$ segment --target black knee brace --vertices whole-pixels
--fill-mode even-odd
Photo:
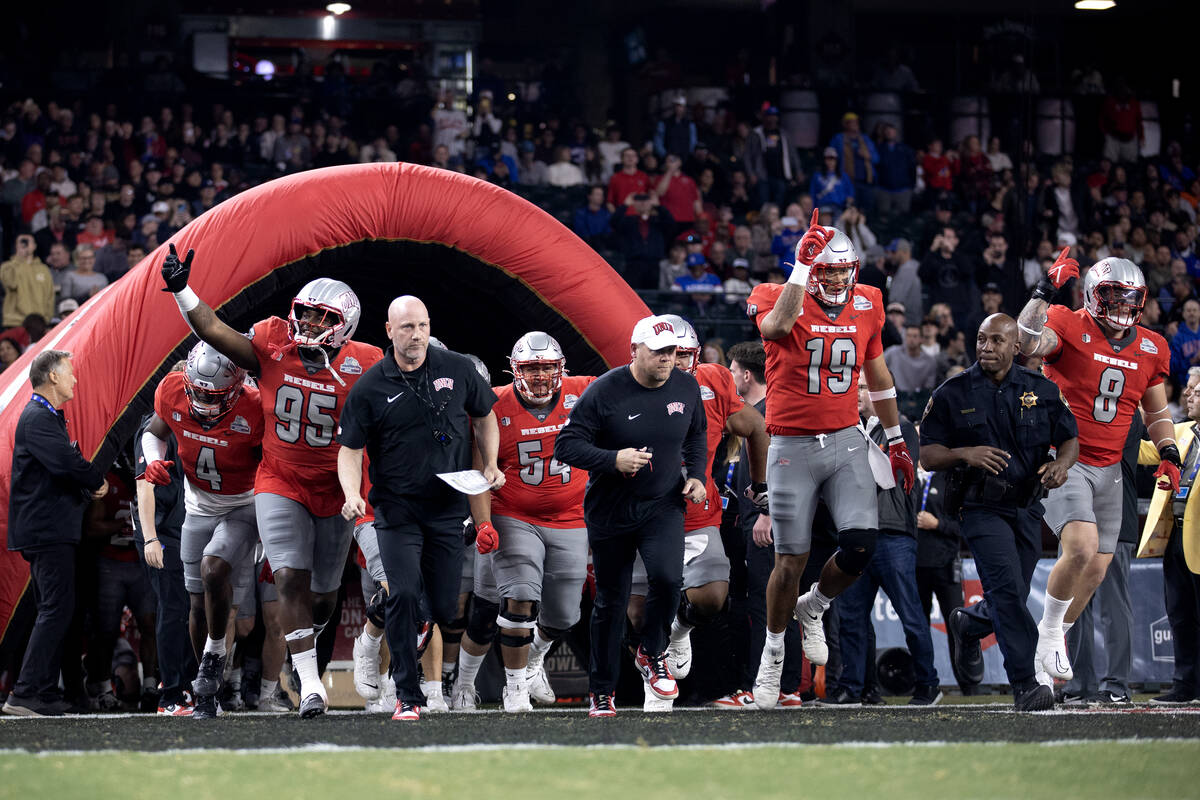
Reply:
[[[838,533],[839,547],[834,556],[836,566],[847,574],[858,576],[864,572],[875,550],[878,535],[876,531],[861,529],[850,529]]]
[[[570,628],[552,628],[539,624],[538,626],[544,635],[543,638],[550,641],[557,641],[565,636],[570,632]]]
[[[692,604],[684,591],[681,595],[678,617],[684,623],[694,628],[703,626],[711,622],[729,610],[731,603],[730,597],[727,592],[722,608],[711,614]]]
[[[502,628],[501,627],[499,637],[500,644],[504,647],[519,648],[532,644],[534,638],[531,630],[520,629],[514,630]]]
[[[387,597],[387,593],[380,587],[372,596],[367,604],[366,613],[367,619],[378,628],[385,628],[385,612]]]
[[[482,645],[490,644],[494,640],[497,630],[497,617],[499,613],[499,605],[476,596],[472,599],[469,619],[466,625],[466,631],[473,642]],[[443,639],[445,642],[445,634],[443,630]]]
[[[533,640],[533,629],[536,624],[539,605],[537,601],[522,601],[511,598],[502,598],[502,609],[497,618],[497,622],[500,626],[500,642],[502,646],[517,648],[532,644]],[[518,602],[531,602],[531,611],[527,614],[517,613],[512,606]]]

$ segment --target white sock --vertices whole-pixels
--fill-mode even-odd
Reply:
[[[327,696],[320,680],[317,662],[317,652],[315,647],[301,653],[292,653],[293,670],[300,679],[301,687],[300,694],[302,699],[312,694],[319,694],[323,697]]]
[[[1061,632],[1065,614],[1070,606],[1073,598],[1062,600],[1058,599],[1047,593],[1045,597],[1045,607],[1040,627],[1047,632],[1052,634]]]
[[[226,682],[235,690],[240,690],[242,679],[242,667],[237,667],[230,671],[229,676]]]
[[[505,668],[505,672],[507,685],[510,690],[518,691],[527,684],[526,673],[526,669],[522,668],[516,669]]]
[[[227,651],[225,638],[215,639],[208,637],[204,648],[204,653],[214,653],[220,656],[225,656]]]
[[[278,685],[278,680],[268,680],[264,678],[260,680],[260,700],[264,698],[273,697],[277,691]]]
[[[530,664],[540,663],[554,643],[554,639],[546,639],[542,637],[540,628],[535,627],[534,632],[534,638],[530,648],[529,657]]]
[[[457,666],[457,662],[442,662],[442,679],[445,680],[450,678],[453,674]]]
[[[382,634],[378,636],[373,636],[364,628],[359,640],[362,645],[366,647],[377,651],[380,647],[383,638]]]
[[[676,643],[681,642],[689,636],[693,627],[681,621],[677,615],[672,621],[670,632],[670,640]]]
[[[777,633],[773,632],[768,629],[766,633],[766,648],[775,651],[779,651],[784,648],[785,632],[781,632]]]
[[[829,607],[833,598],[826,597],[819,589],[819,585],[815,583],[807,594],[808,600],[810,607],[814,604],[818,607],[819,611],[823,614]]]
[[[431,681],[422,681],[422,692],[428,700],[435,697],[442,697],[442,685],[440,680],[433,680]]]
[[[457,682],[467,687],[474,688],[476,676],[486,655],[473,656],[464,649],[460,651],[459,662],[459,673]]]

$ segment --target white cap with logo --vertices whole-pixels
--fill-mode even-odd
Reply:
[[[657,350],[665,347],[678,345],[677,333],[673,324],[665,315],[652,315],[639,320],[635,325],[631,338],[631,344],[644,344],[652,350]]]

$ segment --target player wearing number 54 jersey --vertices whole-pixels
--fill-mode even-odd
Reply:
[[[888,441],[888,465],[881,466],[879,482],[890,489],[899,470],[906,493],[914,481],[914,467],[900,431],[895,386],[882,354],[883,300],[877,288],[856,284],[859,261],[851,240],[840,230],[819,226],[816,208],[809,229],[797,245],[793,271],[786,286],[760,284],[749,296],[747,310],[762,334],[766,356],[766,426],[771,438],[767,462],[769,513],[777,558],[767,586],[767,634],[754,691],[756,704],[768,710],[777,704],[784,656],[784,630],[793,612],[803,628],[803,653],[813,664],[825,665],[828,655],[821,616],[832,600],[862,575],[874,550],[878,516],[874,471],[869,456],[875,447],[859,427],[857,388],[861,369]],[[819,580],[797,601],[800,578],[809,556],[813,515],[819,499],[828,505],[838,532],[839,548],[823,567]]]
[[[1074,311],[1048,301],[1071,279],[1079,276],[1079,267],[1066,247],[1033,293],[1019,319],[1021,351],[1028,355],[1043,355],[1046,373],[1059,387],[1078,421],[1080,455],[1063,485],[1050,491],[1044,503],[1046,524],[1060,537],[1062,554],[1050,573],[1034,664],[1043,683],[1050,683],[1046,675],[1066,680],[1073,677],[1065,646],[1065,630],[1076,620],[1105,576],[1120,533],[1122,512],[1121,455],[1133,415],[1141,405],[1150,438],[1162,458],[1157,474],[1160,488],[1179,489],[1180,459],[1163,383],[1170,370],[1170,354],[1165,338],[1138,325],[1146,297],[1146,284],[1140,268],[1126,259],[1106,258],[1093,265],[1083,280],[1084,308]]]
[[[163,280],[195,333],[238,366],[257,373],[265,425],[262,461],[255,480],[255,509],[259,532],[280,598],[280,616],[295,671],[300,679],[300,715],[306,718],[323,714],[327,697],[318,673],[315,638],[331,617],[353,533],[353,523],[340,515],[343,497],[337,474],[338,449],[333,439],[348,392],[365,371],[383,357],[379,348],[351,340],[360,318],[360,301],[344,282],[321,277],[306,284],[293,299],[287,321],[273,316],[254,325],[249,338],[225,324],[187,285],[194,250],[181,260],[172,245],[162,268]]]

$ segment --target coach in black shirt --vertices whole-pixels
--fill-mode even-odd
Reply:
[[[38,613],[16,684],[3,709],[6,713],[23,716],[59,716],[69,709],[58,688],[65,634],[71,623],[75,605],[76,551],[81,538],[84,511],[92,498],[102,497],[108,489],[103,470],[84,459],[69,436],[62,405],[73,398],[76,381],[68,352],[48,349],[33,359],[29,374],[34,393],[18,420],[14,440],[8,523],[8,549],[20,552],[28,563]]]
[[[468,469],[472,466],[472,435],[482,458],[483,473],[494,489],[505,482],[497,463],[499,428],[492,408],[497,398],[468,357],[429,346],[430,322],[426,306],[416,297],[407,296],[394,299],[388,311],[387,334],[392,343],[382,360],[368,370],[351,389],[342,412],[339,430],[339,478],[346,499],[342,514],[352,520],[366,513],[361,493],[362,453],[367,451],[379,548],[390,591],[386,609],[386,629],[398,702],[395,719],[417,719],[426,700],[420,688],[415,645],[421,589],[429,598],[433,620],[445,629],[455,617],[463,551],[462,523],[468,513],[468,501],[436,475]]]
[[[591,624],[590,692],[592,716],[611,716],[634,559],[640,551],[649,579],[642,644],[634,660],[651,689],[659,698],[672,699],[679,693],[665,660],[667,629],[678,607],[682,577],[684,498],[698,504],[705,499],[706,419],[695,377],[674,368],[676,334],[670,322],[654,315],[637,322],[631,341],[632,364],[611,370],[587,387],[556,440],[555,457],[559,462],[590,471],[583,507],[596,577],[597,593]]]

